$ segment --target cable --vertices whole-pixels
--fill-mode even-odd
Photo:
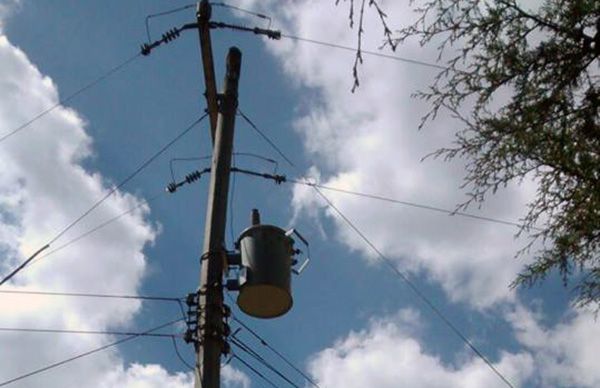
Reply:
[[[180,337],[180,334],[152,333],[127,332],[111,331],[83,330],[52,329],[21,328],[0,327],[0,332],[17,332],[38,333],[61,334],[78,334],[101,335],[130,336],[137,336],[156,337],[169,338]]]
[[[111,189],[108,193],[85,212],[65,228],[55,237],[48,243],[49,245],[56,241],[70,229],[95,209],[119,189],[130,181],[176,142],[185,135],[203,120],[208,114],[203,114],[200,118],[196,119],[193,123],[188,126],[181,132],[166,144],[145,161],[134,171],[117,185]]]
[[[6,276],[0,281],[0,286],[2,285],[10,279],[24,268],[41,253],[45,250],[49,248],[50,246],[48,243],[40,248],[33,254],[29,257],[21,264],[10,273]]]
[[[232,5],[222,2],[211,2],[210,4],[213,6],[218,6],[231,9],[236,10],[240,12],[255,16],[262,19],[268,20],[269,23],[267,28],[270,28],[272,21],[271,17],[267,16],[263,14],[252,11],[245,9]]]
[[[29,264],[33,265],[43,259],[51,255],[72,245],[94,233],[103,228],[117,221],[126,215],[131,213],[136,210],[152,202],[161,196],[166,195],[163,189],[161,192],[147,200],[145,200],[137,205],[101,223],[67,242],[53,250],[50,251],[43,255],[38,257]]]
[[[163,16],[171,14],[185,10],[196,6],[195,2],[194,4],[190,4],[177,8],[170,10],[157,13],[146,16],[145,20],[146,36],[147,34],[148,43],[151,43],[151,39],[149,25],[149,19],[161,16]]]
[[[42,251],[46,249],[61,237],[69,230],[77,224],[99,206],[113,194],[134,178],[138,174],[176,142],[204,119],[208,114],[203,114],[200,118],[196,120],[139,166],[138,168],[117,185],[112,188],[107,194],[96,202],[88,209],[63,229],[42,248],[0,281],[0,285],[5,283],[19,272]]]
[[[243,156],[252,157],[270,163],[274,165],[274,168],[273,173],[276,173],[278,169],[279,165],[277,161],[273,159],[262,156],[258,154],[246,152],[234,152],[233,155],[238,156]]]
[[[63,292],[49,292],[45,291],[23,290],[0,290],[0,294],[34,295],[51,296],[81,297],[96,298],[123,299],[143,300],[152,301],[180,302],[182,298],[138,295],[101,294],[95,293],[85,293]]]
[[[515,388],[493,365],[466,337],[429,299],[405,274],[393,265],[392,261],[385,256],[351,221],[333,203],[316,185],[311,185],[313,188],[348,226],[363,240],[394,273],[404,281],[419,299],[435,313],[449,329],[463,341],[508,387]],[[269,144],[273,143],[269,140]],[[297,171],[299,169],[294,166]],[[277,150],[279,148],[273,147]]]
[[[250,328],[243,322],[236,317],[232,314],[232,319],[253,335],[261,344],[269,349],[289,366],[293,369],[312,385],[315,387],[320,388],[320,386],[313,379],[300,369],[296,366],[287,358],[273,347],[263,338]]]
[[[270,350],[305,379],[312,385],[317,388],[321,388],[313,379],[295,365],[286,357],[276,349],[273,347],[262,337],[259,334],[238,318],[236,316],[232,311],[231,314],[232,319],[245,329],[259,341],[262,345],[266,347]],[[230,300],[232,304],[236,304],[228,291],[226,294]]]
[[[313,186],[316,191],[351,229],[368,245],[389,268],[407,284],[414,294],[418,296],[422,302],[428,306],[457,336],[481,359],[485,362],[490,369],[509,387],[515,388],[494,366],[472,343],[447,317],[439,310],[427,296],[423,294],[415,284],[401,271],[367,238],[365,234],[360,231],[341,211],[341,210],[334,205],[332,201],[321,192],[317,187]]]
[[[7,385],[55,368],[76,360],[107,349],[129,341],[169,326],[181,321],[183,319],[179,318],[179,319],[171,321],[137,334],[126,337],[114,342],[93,349],[69,358],[46,366],[0,383],[0,387]]]
[[[447,70],[448,68],[443,66],[432,63],[427,62],[393,55],[385,54],[378,52],[365,50],[361,49],[361,53],[383,58],[428,67],[443,70]],[[328,47],[340,49],[348,51],[356,52],[358,49],[348,46],[341,45],[333,43],[321,41],[290,35],[285,34],[281,34],[282,37],[298,41],[310,43]]]
[[[98,298],[130,299],[136,300],[155,301],[176,302],[184,320],[186,319],[186,315],[182,300],[184,298],[150,296],[130,295],[100,294],[95,293],[78,293],[56,292],[37,291],[25,290],[0,290],[0,294],[34,295],[53,296],[81,297]]]
[[[175,336],[171,337],[173,346],[177,356],[179,359],[185,366],[191,370],[192,370],[196,369],[186,361],[183,357],[179,351],[175,337],[173,337]]]
[[[234,354],[232,358],[236,359],[242,363],[247,368],[253,372],[266,382],[271,386],[275,388],[279,387],[276,385],[269,379],[252,366],[247,362],[238,356]]]
[[[282,157],[290,166],[295,167],[295,165],[279,148],[272,140],[251,121],[239,108],[238,111],[241,116],[267,143]]]
[[[438,212],[447,214],[451,216],[459,216],[464,217],[500,224],[511,226],[516,226],[522,228],[526,226],[516,222],[497,219],[495,218],[480,216],[468,213],[441,208],[433,206],[406,201],[378,195],[365,193],[328,186],[296,179],[287,179],[286,181],[291,183],[315,187],[326,190],[362,197],[376,200],[408,206],[416,208]],[[531,227],[532,229],[539,230],[539,228]]]
[[[257,177],[274,180],[276,184],[287,183],[309,186],[356,196],[413,207],[428,210],[444,213],[454,217],[454,215],[511,226],[516,226],[523,229],[526,228],[537,230],[542,230],[536,227],[529,226],[515,222],[488,217],[475,215],[463,212],[450,210],[429,205],[420,204],[372,194],[370,194],[327,186],[301,179],[288,178],[284,175],[260,173],[235,167],[232,167],[231,171]]]
[[[29,126],[33,123],[54,110],[58,107],[66,104],[82,93],[90,89],[119,71],[125,67],[136,59],[142,55],[138,53],[109,70],[105,73],[66,97],[66,98],[60,100],[54,105],[48,108],[24,123],[0,137],[0,143]]]
[[[180,158],[174,158],[169,161],[169,165],[172,182],[176,181],[174,173],[173,164],[174,162],[179,161],[191,161],[208,160],[212,159],[212,156],[206,156],[202,157],[198,157]]]
[[[269,363],[261,356],[249,346],[239,339],[234,336],[230,337],[230,342],[238,348],[249,355],[261,364],[284,380],[290,385],[296,388],[301,388],[286,376]]]

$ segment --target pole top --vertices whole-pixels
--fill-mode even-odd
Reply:
[[[241,60],[242,54],[238,47],[230,47],[227,57],[226,61],[227,75],[228,78],[239,79],[241,64]]]
[[[258,209],[252,209],[251,218],[251,223],[254,227],[254,225],[259,225],[260,223],[260,214]]]
[[[197,3],[197,16],[200,20],[204,22],[208,22],[211,18],[212,10],[212,8],[208,0],[202,0]]]

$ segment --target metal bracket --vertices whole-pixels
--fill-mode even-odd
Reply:
[[[293,235],[297,236],[300,240],[306,247],[307,253],[306,258],[299,268],[292,268],[292,273],[299,275],[302,273],[310,261],[311,260],[310,255],[310,249],[308,241],[295,229],[293,228],[286,232],[286,236],[291,238],[292,234]],[[293,252],[296,253],[301,253],[300,249]],[[294,265],[298,262],[296,261]]]

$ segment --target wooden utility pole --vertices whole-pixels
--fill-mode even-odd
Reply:
[[[208,0],[201,0],[197,6],[197,19],[199,36],[205,86],[205,96],[207,104],[207,112],[209,116],[211,138],[214,145],[218,111],[217,93],[214,66],[210,30],[210,22],[212,11],[211,5]]]
[[[233,147],[234,129],[238,100],[238,86],[241,64],[241,52],[237,47],[231,47],[227,56],[224,92],[220,99],[211,168],[211,175],[206,216],[203,254],[201,258],[201,268],[198,310],[198,327],[196,349],[195,388],[220,388],[220,363],[225,344],[224,340],[223,305],[223,288],[222,281],[226,252],[224,244],[231,158]]]

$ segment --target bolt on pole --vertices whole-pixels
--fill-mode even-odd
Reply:
[[[222,281],[226,251],[224,245],[231,159],[233,147],[234,129],[238,100],[238,86],[241,64],[241,51],[235,47],[231,47],[227,56],[224,92],[220,100],[211,169],[211,177],[208,196],[203,253],[201,260],[198,317],[198,341],[196,349],[195,388],[220,388],[220,368],[221,356],[225,348],[223,313],[223,288]]]

